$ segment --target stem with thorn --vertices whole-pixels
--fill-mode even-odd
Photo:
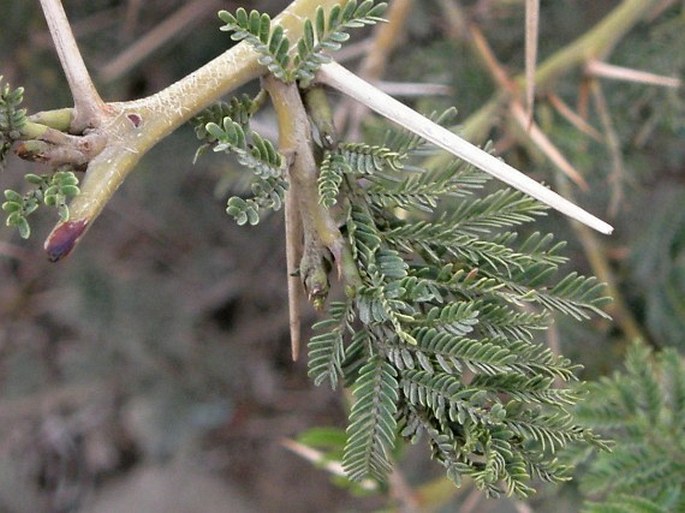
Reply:
[[[311,126],[296,84],[287,84],[268,74],[263,80],[264,89],[269,93],[277,117],[279,130],[279,149],[286,157],[289,165],[288,212],[288,229],[295,228],[301,225],[303,241],[299,239],[295,230],[288,237],[288,244],[303,244],[302,255],[299,265],[299,274],[310,300],[317,309],[322,308],[329,290],[328,274],[330,269],[330,255],[334,258],[338,266],[339,274],[343,275],[343,255],[346,243],[330,211],[320,204],[317,183],[318,169],[313,153],[311,134]],[[293,357],[297,356],[299,339],[292,338]],[[288,255],[294,255],[298,253],[294,248],[287,248]],[[299,219],[292,219],[294,213],[299,213]],[[289,267],[288,272],[292,274],[293,269]],[[290,335],[298,333],[293,330]],[[291,304],[296,300],[291,298]]]

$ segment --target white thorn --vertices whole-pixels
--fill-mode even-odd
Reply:
[[[318,75],[318,81],[342,92],[403,127],[451,153],[518,190],[525,193],[564,214],[604,234],[613,233],[613,227],[502,161],[437,124],[381,91],[335,62],[322,65]]]

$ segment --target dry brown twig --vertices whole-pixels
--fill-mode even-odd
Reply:
[[[508,110],[510,115],[522,129],[527,138],[561,171],[583,190],[588,190],[588,184],[577,169],[572,165],[533,120],[530,111],[526,112],[516,93],[516,83],[507,74],[506,70],[498,61],[484,35],[475,25],[467,24],[468,32],[473,47],[498,86],[508,95]]]
[[[598,142],[602,142],[603,138],[599,131],[586,121],[581,115],[577,113],[556,94],[553,92],[549,92],[546,96],[547,102],[567,121],[579,131]]]

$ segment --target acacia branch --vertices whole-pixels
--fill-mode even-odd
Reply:
[[[81,185],[81,194],[70,204],[71,220],[57,225],[46,241],[46,249],[52,259],[59,259],[70,251],[142,156],[159,141],[215,100],[247,82],[260,76],[267,70],[258,63],[256,53],[246,44],[239,44],[199,69],[157,94],[140,100],[105,105],[111,113],[98,129],[107,139],[107,146],[89,164],[87,173]],[[584,36],[547,60],[539,67],[535,77],[539,88],[549,85],[551,80],[590,58],[602,58],[628,30],[651,11],[659,0],[625,0],[607,18]],[[295,40],[301,36],[304,19],[313,17],[318,6],[330,11],[340,0],[295,0],[274,21],[284,27],[290,39]],[[574,205],[548,190],[540,192],[538,184],[524,176],[523,185],[539,191],[537,195],[561,204],[565,210],[575,213],[604,232],[612,230],[608,225],[581,210],[581,214]],[[479,113],[468,119],[486,123],[500,103],[496,100],[485,105],[483,116]],[[508,174],[513,169],[487,154],[477,159],[484,159],[485,164]],[[349,87],[361,98],[369,85],[348,73],[354,80]],[[461,153],[472,153],[472,146],[460,139],[455,147],[468,150]],[[67,37],[61,47],[70,49],[73,38]],[[47,5],[62,7],[54,0],[40,0]],[[391,99],[394,106],[401,110],[407,108]],[[434,124],[424,134],[439,131]],[[473,132],[467,121],[466,132]],[[332,64],[324,68],[329,70],[337,65]],[[410,122],[416,119],[413,113]]]
[[[350,269],[344,265],[348,251],[347,244],[329,210],[319,203],[318,182],[318,168],[313,154],[312,131],[297,85],[283,83],[270,74],[263,79],[264,88],[269,94],[277,116],[279,131],[279,150],[288,160],[288,186],[286,201],[287,252],[289,263],[289,302],[292,306],[297,300],[292,280],[294,257],[301,254],[297,267],[303,286],[315,308],[321,309],[327,297],[329,288],[328,276],[331,254],[338,265],[339,275],[343,276],[348,286],[357,287],[360,280],[356,267],[350,274]],[[292,317],[298,313],[295,309],[290,318],[292,356],[296,360],[299,350],[299,320]]]

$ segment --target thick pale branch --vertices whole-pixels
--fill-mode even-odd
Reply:
[[[258,64],[256,54],[246,45],[237,45],[195,72],[161,92],[143,100],[107,105],[111,113],[99,129],[108,139],[107,147],[91,161],[85,179],[82,183],[82,192],[70,205],[73,220],[68,226],[58,225],[45,243],[52,258],[59,258],[68,252],[91,223],[143,154],[183,123],[218,98],[263,73],[265,68]],[[581,63],[605,56],[622,36],[658,4],[660,0],[626,0],[592,30],[542,64],[535,75],[538,87],[548,86],[550,81]],[[330,10],[339,0],[296,0],[275,20],[286,29],[291,40],[296,40],[301,34],[304,18],[312,18],[318,5]],[[470,121],[476,119],[485,123],[497,109],[497,101],[486,104],[487,113],[477,113],[466,125],[467,134],[474,131]],[[549,201],[558,201],[559,196],[543,188],[525,176],[525,186],[536,190]],[[612,230],[608,225],[581,210],[581,217],[606,232]],[[488,164],[508,174],[512,168],[488,155],[486,159]],[[68,37],[60,44],[65,57],[79,53],[67,50],[72,47],[73,37]],[[368,84],[354,81],[347,89],[362,88],[354,93],[361,97]],[[562,199],[563,208],[577,213],[577,207]],[[59,6],[56,12],[63,11],[56,0],[40,0],[46,5]],[[458,146],[469,147],[468,154],[473,149],[460,139]]]

